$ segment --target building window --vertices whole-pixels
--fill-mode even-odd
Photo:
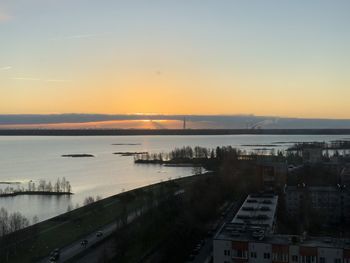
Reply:
[[[257,258],[257,253],[255,252],[251,252],[251,258]]]
[[[296,255],[292,255],[292,262],[298,262],[298,256]]]
[[[264,259],[270,259],[270,253],[264,253]]]
[[[224,250],[224,255],[226,256],[230,256],[230,250]]]
[[[341,259],[336,259],[335,258],[334,263],[341,263]]]
[[[320,257],[320,263],[326,263],[326,261],[324,257]]]
[[[233,253],[233,257],[240,258],[248,258],[248,252],[245,250],[234,250]]]
[[[316,262],[316,257],[314,256],[303,256],[301,257],[302,263],[312,263]]]

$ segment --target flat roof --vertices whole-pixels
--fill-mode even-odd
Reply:
[[[231,222],[232,224],[239,225],[247,225],[258,226],[266,228],[272,230],[275,219],[276,212],[278,200],[278,196],[273,194],[250,194],[246,199],[241,207]]]

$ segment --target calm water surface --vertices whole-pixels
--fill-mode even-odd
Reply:
[[[290,142],[279,145],[275,148],[284,149],[294,142],[309,141],[329,141],[347,138],[343,136],[311,136],[286,135],[282,136],[270,135],[230,135],[228,136],[108,136],[56,137],[5,136],[0,138],[0,181],[20,181],[26,186],[29,180],[37,181],[44,179],[53,183],[59,178],[64,177],[71,182],[75,194],[71,197],[39,196],[21,196],[5,198],[0,198],[0,207],[4,207],[12,212],[18,211],[30,218],[36,215],[42,220],[55,216],[66,211],[69,205],[82,204],[85,197],[98,195],[106,197],[119,193],[124,189],[128,190],[164,180],[191,175],[193,169],[184,167],[166,167],[155,165],[135,165],[132,157],[125,157],[111,154],[114,152],[125,151],[167,152],[176,147],[189,146],[200,146],[212,148],[219,146],[229,145],[242,149],[251,150],[260,147],[254,146],[248,147],[242,145],[259,145],[276,144],[276,142]],[[95,155],[95,158],[61,158],[62,154],[86,153]],[[136,145],[111,145],[113,144],[138,144]]]

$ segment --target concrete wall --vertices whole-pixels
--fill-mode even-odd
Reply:
[[[248,254],[249,260],[250,263],[268,263],[272,262],[272,248],[271,244],[259,243],[249,243],[249,250]],[[257,258],[252,258],[251,256],[251,252],[256,252],[257,256]],[[264,253],[269,253],[270,257],[269,259],[264,259]]]
[[[299,250],[299,246],[298,246],[293,245],[289,246],[289,262],[291,263],[295,263],[300,262],[299,259],[300,261]],[[293,260],[293,256],[297,256],[298,257],[298,261],[293,261],[292,258]]]
[[[318,262],[320,262],[320,258],[322,257],[325,258],[327,263],[329,262],[334,263],[336,258],[341,260],[340,262],[344,261],[343,260],[343,251],[342,249],[328,248],[318,248]]]
[[[232,254],[232,243],[231,241],[221,240],[214,240],[213,245],[213,249],[214,263],[222,263],[226,261],[228,262],[232,262],[232,258],[231,260]],[[228,250],[230,251],[230,255],[225,255],[224,251],[226,250]]]

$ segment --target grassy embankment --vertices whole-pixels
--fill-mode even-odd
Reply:
[[[134,211],[145,206],[148,201],[146,196],[150,194],[156,198],[162,194],[170,194],[197,180],[198,176],[183,178],[174,180],[170,183],[166,182],[152,185],[116,195],[61,215],[22,230],[4,237],[0,239],[0,262],[16,262],[20,263],[27,262],[35,262],[49,254],[54,249],[58,247],[63,247],[97,230],[104,225],[117,221],[122,217],[126,206],[128,212]]]

